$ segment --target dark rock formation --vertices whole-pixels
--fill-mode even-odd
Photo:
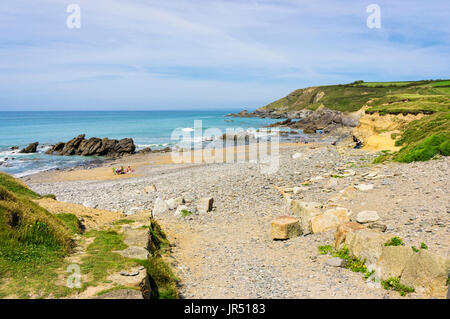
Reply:
[[[136,148],[132,139],[130,138],[126,138],[119,140],[111,140],[107,138],[102,139],[94,137],[85,140],[85,134],[82,134],[65,143],[61,142],[56,144],[46,152],[46,154],[68,156],[72,155],[89,156],[103,156],[114,157],[121,156],[125,154],[133,154]]]
[[[18,153],[35,153],[37,151],[37,147],[39,144],[38,142],[35,142],[30,144],[25,148],[23,149]]]

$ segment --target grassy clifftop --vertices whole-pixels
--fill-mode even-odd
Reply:
[[[315,110],[322,105],[330,109],[345,112],[351,112],[359,110],[366,105],[370,106],[368,112],[397,113],[418,113],[422,112],[429,113],[448,110],[450,106],[450,80],[439,80],[433,81],[400,82],[366,82],[358,81],[348,84],[324,86],[313,87],[295,90],[288,95],[261,108],[263,110],[295,111],[305,109]]]
[[[446,156],[450,155],[450,80],[428,80],[424,81],[396,82],[368,82],[358,81],[349,84],[314,87],[296,90],[287,96],[265,106],[259,110],[295,111],[306,109],[314,110],[322,105],[326,108],[343,112],[355,112],[366,106],[366,113],[372,114],[377,113],[381,115],[392,114],[417,114],[421,113],[427,115],[421,119],[410,122],[395,138],[397,138],[395,144],[402,147],[399,152],[390,156],[382,155],[383,160],[390,158],[402,162],[423,161],[428,160],[438,154]]]

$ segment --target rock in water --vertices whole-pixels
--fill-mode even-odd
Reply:
[[[82,134],[65,143],[61,142],[56,144],[46,152],[47,154],[68,156],[72,155],[89,156],[103,156],[114,157],[121,156],[125,154],[133,154],[136,148],[132,138],[126,138],[119,140],[111,140],[107,138],[102,139],[94,137],[85,140],[85,134]]]
[[[380,218],[376,211],[362,211],[358,213],[356,217],[357,222],[362,223],[376,222]]]
[[[271,233],[272,239],[288,239],[302,235],[302,231],[299,219],[289,216],[281,216],[273,220],[271,224]]]
[[[37,142],[35,142],[28,145],[28,146],[20,151],[20,153],[35,153],[37,149],[37,146],[40,144]]]

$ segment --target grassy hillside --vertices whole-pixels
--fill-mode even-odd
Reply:
[[[412,113],[423,112],[430,113],[448,110],[450,104],[449,100],[450,92],[450,80],[441,80],[433,81],[402,82],[365,82],[357,81],[350,84],[323,86],[306,88],[297,90],[282,98],[265,106],[260,109],[267,110],[292,111],[304,109],[308,109],[315,110],[321,105],[333,110],[353,112],[359,110],[371,100],[373,104],[368,104],[373,108],[368,112],[373,112],[382,111],[386,113],[403,113],[401,112]]]
[[[28,291],[44,291],[54,282],[56,274],[53,270],[57,269],[62,263],[63,256],[67,255],[73,244],[71,237],[71,231],[69,224],[74,222],[68,218],[59,219],[31,200],[41,197],[19,181],[8,175],[0,172],[0,297],[16,293],[18,297],[28,297]]]
[[[292,111],[307,109],[315,110],[322,105],[330,109],[345,112],[354,112],[367,105],[366,113],[377,113],[381,115],[392,114],[424,114],[429,115],[408,124],[396,142],[396,146],[402,146],[401,150],[390,157],[397,161],[407,162],[428,160],[438,154],[448,156],[450,152],[449,148],[450,134],[450,80],[431,80],[427,81],[391,82],[368,82],[358,81],[349,84],[314,87],[296,90],[285,97],[267,105],[260,109],[265,110]],[[387,159],[387,155],[383,155],[383,159]]]

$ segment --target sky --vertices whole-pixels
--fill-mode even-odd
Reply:
[[[422,1],[385,0],[162,0],[15,0],[2,3],[0,7],[0,111],[35,110],[166,110],[189,109],[255,109],[284,96],[296,89],[310,86],[348,83],[356,80],[375,81],[412,80],[450,78],[450,26],[448,22],[450,5],[448,0]],[[381,28],[369,28],[367,7],[375,3],[380,9]],[[77,4],[80,9],[80,28],[69,28],[67,6]]]

